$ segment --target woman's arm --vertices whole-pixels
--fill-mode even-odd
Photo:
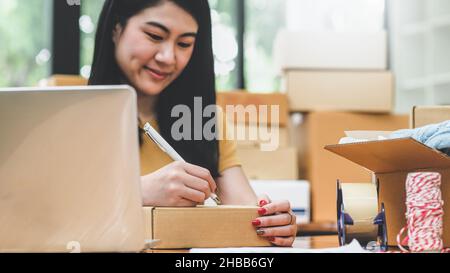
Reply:
[[[228,169],[223,172],[221,177],[217,179],[217,186],[218,188],[217,193],[219,197],[224,205],[240,205],[257,206],[257,197],[250,185],[248,180],[245,175],[241,167],[233,167]]]

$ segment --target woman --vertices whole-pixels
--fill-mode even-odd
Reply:
[[[256,227],[258,235],[266,238],[277,246],[291,246],[295,238],[296,230],[295,217],[291,211],[289,202],[271,202],[266,196],[256,197],[236,158],[234,142],[227,140],[218,140],[208,141],[204,139],[194,141],[187,139],[175,141],[171,129],[176,120],[170,115],[176,105],[187,105],[190,109],[194,109],[194,98],[201,98],[203,105],[212,105],[216,104],[210,9],[207,0],[106,0],[101,14],[97,34],[92,72],[89,84],[94,85],[129,84],[137,90],[140,127],[144,123],[150,121],[161,134],[188,163],[173,162],[149,140],[143,136],[140,128],[141,143],[142,187],[144,205],[185,207],[201,204],[215,191],[224,204],[245,205],[259,204],[259,218],[250,223]]]

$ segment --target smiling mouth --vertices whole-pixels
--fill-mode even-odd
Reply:
[[[158,80],[163,80],[170,76],[172,74],[170,73],[165,73],[158,70],[153,69],[147,66],[143,67],[149,72],[152,77]]]

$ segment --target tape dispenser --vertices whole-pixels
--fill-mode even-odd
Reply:
[[[381,209],[379,209],[378,200],[378,189],[377,185],[370,183],[344,183],[337,181],[337,219],[339,242],[341,246],[349,244],[355,239],[364,247],[368,250],[376,250],[387,251],[387,234],[386,217],[384,204],[381,204]]]

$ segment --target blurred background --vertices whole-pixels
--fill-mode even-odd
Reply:
[[[281,31],[326,32],[358,32],[375,33],[387,31],[388,42],[386,69],[394,72],[397,82],[395,111],[399,113],[409,113],[411,106],[418,104],[441,104],[450,103],[450,58],[446,55],[450,44],[450,1],[446,0],[210,0],[214,25],[214,45],[216,64],[217,88],[224,91],[241,89],[264,93],[279,92],[283,87],[279,66],[276,62],[274,45]],[[0,87],[37,85],[40,80],[54,74],[79,74],[84,77],[89,77],[97,20],[104,0],[80,0],[81,5],[69,6],[66,0],[0,0],[0,44],[2,48],[0,55]]]

